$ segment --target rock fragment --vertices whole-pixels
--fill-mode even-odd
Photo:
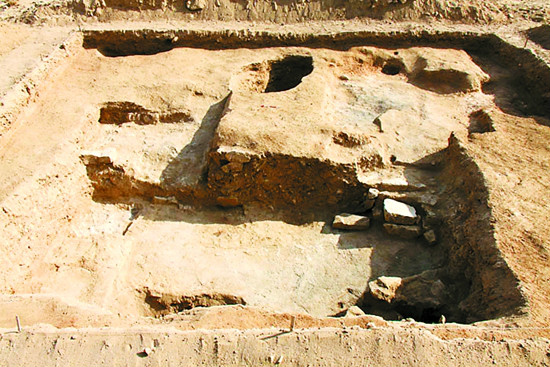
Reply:
[[[425,232],[424,232],[423,236],[427,244],[431,246],[433,246],[438,243],[437,242],[436,234],[435,234],[434,230],[429,230]]]
[[[365,314],[363,310],[357,306],[351,306],[346,312],[345,317],[357,317],[364,316]]]
[[[407,204],[391,199],[384,199],[384,217],[387,222],[397,224],[407,225],[411,225],[419,223],[420,219],[416,212],[415,208]]]
[[[235,163],[239,163],[241,164],[249,162],[251,159],[251,157],[249,153],[238,151],[230,151],[225,153],[225,158],[230,162]]]
[[[402,284],[402,278],[398,277],[391,277],[381,276],[375,280],[368,283],[369,289],[370,294],[375,298],[390,303],[395,299],[397,290]]]
[[[345,213],[336,216],[333,222],[332,227],[336,229],[355,230],[367,230],[370,226],[370,220],[368,217]]]
[[[378,198],[379,194],[379,190],[378,190],[374,188],[369,188],[367,195],[367,198],[371,200],[374,200]]]
[[[367,198],[364,203],[364,208],[365,210],[369,210],[373,208],[374,207],[376,203],[376,199],[377,199],[379,195],[379,191],[377,189],[371,188],[370,188],[367,193]]]
[[[112,164],[116,156],[116,152],[113,150],[109,150],[105,151],[81,151],[80,158],[85,165]]]
[[[383,226],[386,232],[390,235],[398,237],[405,239],[413,239],[417,238],[422,235],[422,227],[415,225],[400,225],[389,223],[384,223]]]

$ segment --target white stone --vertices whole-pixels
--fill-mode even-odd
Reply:
[[[384,199],[384,217],[386,221],[392,223],[397,224],[410,225],[418,223],[420,219],[416,212],[415,208],[407,204],[391,199]]]
[[[378,190],[374,188],[371,188],[368,190],[367,197],[370,200],[374,200],[378,198],[379,194],[379,190]]]

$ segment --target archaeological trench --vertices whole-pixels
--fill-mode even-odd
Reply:
[[[0,341],[6,363],[57,365],[424,365],[546,365],[550,364],[548,240],[550,236],[550,159],[550,28],[536,26],[526,33],[500,32],[477,25],[461,28],[386,28],[330,23],[288,31],[272,26],[215,25],[125,26],[123,22],[111,27],[96,22],[71,30],[41,63],[0,96],[1,148],[0,232],[2,237],[0,319],[3,331]],[[68,9],[85,18],[95,12],[101,16],[123,5],[99,2]],[[199,14],[204,4],[189,1],[177,12]],[[278,15],[275,2],[262,11]]]

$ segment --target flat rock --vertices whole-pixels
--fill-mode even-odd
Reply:
[[[401,286],[402,282],[402,278],[398,277],[391,277],[381,276],[375,280],[368,283],[369,289],[370,294],[375,298],[379,300],[385,301],[389,303],[395,299],[397,290]]]
[[[400,225],[389,223],[384,223],[383,227],[388,234],[394,236],[406,239],[412,239],[417,238],[422,235],[422,228],[417,225]]]
[[[352,214],[344,213],[336,216],[333,222],[332,227],[336,229],[357,230],[364,230],[370,228],[370,220],[368,217]]]
[[[384,199],[384,217],[387,222],[396,224],[411,225],[418,223],[420,219],[416,212],[415,208],[407,204],[391,199]]]

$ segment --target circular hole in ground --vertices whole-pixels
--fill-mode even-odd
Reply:
[[[392,64],[387,64],[382,68],[382,72],[387,75],[396,75],[400,73],[401,69],[402,68],[398,65]]]
[[[294,88],[299,85],[304,77],[310,74],[313,70],[313,58],[309,56],[290,55],[292,56],[287,56],[280,60],[270,62],[270,71],[269,80],[265,90],[264,91],[265,93],[285,91]]]

